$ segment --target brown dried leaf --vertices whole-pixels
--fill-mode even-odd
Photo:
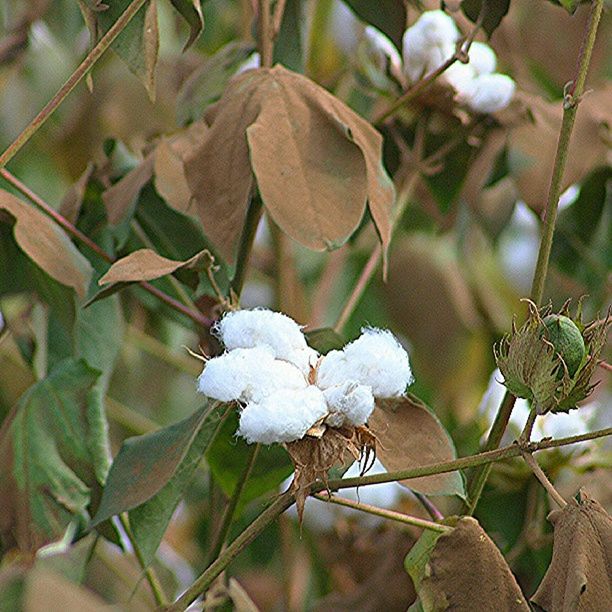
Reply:
[[[388,471],[396,471],[456,459],[456,454],[452,441],[438,420],[419,399],[411,396],[378,400],[376,406],[368,422],[369,427],[377,440],[377,456]],[[406,487],[429,495],[465,495],[462,475],[458,472],[448,473],[400,481]]]
[[[69,188],[60,204],[59,212],[68,220],[73,224],[77,223],[78,218],[88,184],[95,167],[93,163],[90,162],[77,181]]]
[[[206,116],[212,131],[202,145],[186,162],[186,174],[202,223],[225,258],[232,262],[242,229],[255,174],[263,201],[273,219],[288,235],[309,248],[320,250],[337,246],[347,239],[361,221],[367,200],[383,245],[387,247],[390,234],[390,215],[395,191],[381,164],[382,137],[373,127],[331,94],[304,76],[277,67],[250,71],[231,80],[220,102],[210,109]]]
[[[576,611],[592,612],[608,610],[612,599],[612,519],[602,506],[582,489],[577,500],[573,499],[569,504],[562,509],[551,512],[549,519],[554,526],[554,536],[553,555],[550,567],[538,589],[530,600],[546,612]]]
[[[235,612],[259,612],[259,609],[242,585],[234,578],[230,578],[228,585],[228,594],[233,604]]]
[[[204,139],[208,128],[202,121],[192,123],[186,130],[169,138],[165,137],[161,139],[154,152],[154,182],[156,190],[161,197],[172,207],[183,214],[196,215],[196,213],[185,173],[184,162]]]
[[[0,190],[0,210],[6,210],[15,220],[13,231],[15,239],[22,250],[41,268],[54,279],[63,284],[74,288],[80,298],[84,297],[88,288],[92,273],[92,269],[87,259],[81,254],[62,229],[49,217],[4,190]]]
[[[206,257],[210,258],[210,254],[207,250],[202,251],[185,261],[178,261],[166,258],[149,249],[145,248],[133,252],[115,262],[99,280],[97,284],[101,285],[109,283],[142,281],[155,279],[185,267],[193,267]]]
[[[460,518],[452,532],[442,534],[436,541],[427,562],[417,590],[424,609],[437,611],[450,610],[457,612],[506,612],[529,611],[529,607],[517,583],[500,551],[475,519],[468,517]]]

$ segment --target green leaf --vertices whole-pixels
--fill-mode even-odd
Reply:
[[[233,42],[226,45],[209,57],[186,79],[177,96],[176,105],[177,124],[184,126],[201,118],[206,108],[219,99],[225,89],[227,82],[236,72],[240,65],[244,63],[256,49],[252,44]]]
[[[203,425],[216,408],[217,404],[207,405],[182,421],[148,434],[127,439],[122,445],[118,454],[113,461],[97,512],[92,521],[94,526],[113,516],[134,508],[149,500],[160,492],[176,473],[184,459],[185,460]]]
[[[158,56],[159,37],[156,2],[151,0],[140,9],[110,46],[121,58],[129,68],[143,83],[151,99],[155,99],[155,73]],[[101,34],[105,34],[123,13],[133,0],[105,0],[104,4],[107,8],[96,13]]]
[[[208,411],[191,442],[189,448],[170,479],[159,492],[146,502],[129,511],[129,519],[131,528],[145,563],[148,566],[152,561],[174,512],[192,479],[201,459],[218,431],[223,418],[221,411]]]
[[[568,13],[573,15],[580,4],[587,3],[592,0],[548,0],[556,5],[564,8]]]
[[[204,20],[202,12],[200,0],[171,0],[171,2],[174,7],[190,26],[190,35],[183,49],[184,52],[193,44],[200,34],[204,25]]]
[[[98,486],[100,466],[106,464],[106,428],[99,394],[94,391],[101,373],[89,367],[83,360],[67,359],[54,368],[47,378],[32,386],[22,397],[3,425],[0,435],[0,531],[5,549],[15,546],[23,551],[34,551],[44,545],[61,537],[69,523],[75,519],[86,521],[91,489]]]
[[[308,345],[316,350],[323,355],[328,353],[329,351],[342,349],[346,343],[345,339],[332,328],[319,328],[305,333]]]
[[[360,19],[374,26],[389,37],[395,44],[398,49],[401,49],[401,44],[402,38],[406,25],[406,4],[404,0],[378,0],[376,3],[371,0],[344,0],[347,5],[351,8]]]
[[[461,7],[463,12],[472,22],[476,23],[481,11],[483,3],[485,3],[484,12],[485,10],[482,27],[487,33],[489,37],[499,25],[504,16],[509,12],[510,0],[463,0]]]
[[[215,479],[228,497],[232,495],[236,485],[243,472],[251,450],[246,442],[241,438],[235,436],[238,425],[238,412],[233,410],[222,426],[218,434],[206,454],[206,459]],[[272,490],[276,490],[283,480],[293,472],[293,466],[287,453],[280,445],[262,446],[258,454],[254,467],[241,495],[240,501],[242,505]]]
[[[429,530],[423,530],[422,534],[407,554],[404,561],[404,567],[406,571],[412,579],[417,593],[420,588],[422,579],[426,576],[426,570],[430,555],[442,533]]]
[[[281,63],[286,67],[297,72],[304,72],[304,61],[302,43],[303,34],[302,29],[303,20],[302,13],[302,0],[287,0],[279,33],[274,46],[274,63]]]
[[[396,471],[456,459],[456,452],[452,440],[438,419],[423,402],[414,396],[409,395],[401,397],[377,400],[375,409],[368,422],[369,427],[380,443],[377,449],[377,456],[388,471]],[[460,471],[446,473],[400,481],[406,487],[428,495],[452,495],[465,496],[464,482]]]

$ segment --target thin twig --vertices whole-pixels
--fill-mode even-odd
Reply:
[[[401,513],[360,502],[355,501],[335,495],[331,495],[316,493],[312,496],[322,501],[350,508],[387,519],[433,531],[444,533],[452,531],[452,527]]]
[[[278,37],[282,24],[283,17],[286,5],[286,0],[277,0],[272,17],[272,35],[274,40]]]
[[[148,0],[133,0],[106,33],[88,54],[57,92],[38,114],[30,122],[0,156],[0,168],[3,168],[37,131],[76,86],[87,74],[102,55],[140,9]]]
[[[272,28],[271,17],[270,12],[271,0],[258,0],[258,23],[259,27],[258,36],[258,44],[262,68],[268,68],[272,67],[274,34]]]
[[[444,519],[444,515],[442,513],[432,501],[425,495],[414,490],[411,490],[413,494],[432,518],[436,521],[441,521]]]
[[[91,239],[30,189],[5,168],[0,168],[0,176],[37,206],[45,213],[52,218],[69,234],[78,240],[107,262],[112,264],[117,260],[105,251]],[[190,309],[182,303],[146,281],[142,281],[138,284],[148,292],[153,295],[173,309],[183,314],[202,327],[208,328],[212,325],[213,321],[198,311]]]
[[[522,455],[525,461],[549,495],[558,506],[562,508],[566,506],[567,503],[548,478],[541,468],[536,460],[530,452],[523,452]]]
[[[538,414],[535,404],[530,411],[524,427],[519,437],[519,443],[525,444],[530,441],[533,428]]]

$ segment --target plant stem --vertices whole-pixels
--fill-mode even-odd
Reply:
[[[408,515],[402,513],[355,501],[334,495],[329,495],[316,493],[312,496],[322,501],[358,510],[387,519],[433,531],[443,533],[452,531],[452,527]]]
[[[107,262],[112,264],[116,259],[105,251],[85,234],[30,189],[5,168],[0,168],[0,176],[37,206],[45,213],[52,218],[69,234],[78,240]],[[138,284],[148,292],[153,295],[173,309],[183,314],[202,327],[210,328],[212,321],[196,310],[192,310],[177,300],[146,281],[142,281]]]
[[[235,511],[244,488],[255,464],[260,447],[260,443],[252,445],[243,471],[236,485],[232,495],[226,506],[221,523],[211,547],[211,551],[209,555],[209,563],[215,560],[219,555],[225,542],[234,517]]]
[[[172,612],[184,611],[198,596],[202,594],[239,554],[247,546],[274,520],[294,503],[294,496],[288,491],[281,495],[256,518],[219,556],[173,604],[166,609]],[[331,480],[326,485],[320,481],[312,485],[312,494],[325,489],[332,490],[401,480],[450,472],[469,467],[485,464],[520,455],[526,449],[521,449],[516,443],[509,446],[480,454],[451,461],[421,466],[407,470],[346,479]],[[588,433],[556,440],[546,439],[528,444],[526,450],[533,452],[567,445],[612,435],[612,427]]]
[[[422,494],[417,491],[411,490],[413,494],[418,500],[434,521],[441,521],[444,519],[444,515],[442,513],[430,499],[426,495]]]
[[[57,92],[38,114],[30,122],[0,156],[0,169],[4,167],[46,121],[49,117],[90,70],[139,10],[149,0],[134,0],[87,55],[81,63]]]
[[[261,218],[263,210],[262,201],[257,193],[251,199],[238,250],[236,268],[231,285],[232,291],[239,297],[242,291],[244,283],[257,228]]]
[[[167,601],[163,589],[155,571],[152,567],[146,565],[137,542],[131,530],[126,512],[119,515],[120,522],[126,533],[134,550],[135,555],[139,563],[150,586],[153,595],[158,606],[167,606]]]
[[[604,0],[593,0],[578,60],[577,73],[564,97],[562,121],[548,195],[539,252],[533,279],[530,297],[536,305],[540,304],[543,297],[557,215],[558,204],[562,189],[562,181],[567,159],[571,135],[579,102],[584,90],[590,60],[603,7]],[[499,446],[514,406],[515,398],[506,392],[485,446],[486,451]],[[468,514],[473,514],[491,469],[489,464],[474,473],[468,488]]]
[[[522,455],[525,461],[549,495],[558,506],[562,508],[568,504],[555,488],[530,452],[524,452]]]
[[[258,45],[260,54],[261,64],[263,68],[268,68],[272,67],[273,56],[273,52],[274,30],[273,32],[270,10],[271,4],[271,0],[258,0],[258,13],[259,20]]]
[[[562,190],[562,182],[568,155],[570,141],[578,106],[583,93],[590,60],[603,7],[604,0],[595,0],[591,5],[591,9],[578,61],[577,73],[569,88],[565,93],[563,105],[563,116],[544,216],[544,223],[536,267],[531,290],[531,299],[537,306],[541,302],[544,290],[556,221],[559,198]]]

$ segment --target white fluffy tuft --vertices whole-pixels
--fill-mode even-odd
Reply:
[[[247,442],[268,444],[280,442],[285,443],[301,439],[312,425],[327,414],[327,406],[322,390],[312,385],[304,389],[280,389],[269,395],[258,402],[251,402],[244,408],[241,414],[238,435],[242,436]]]
[[[341,351],[332,351],[322,358],[318,369],[317,384],[323,389],[342,384],[347,381],[353,381],[371,388],[374,397],[391,397],[401,395],[413,380],[407,353],[390,331],[375,329],[364,329],[360,337],[348,345]]]
[[[485,43],[474,41],[470,47],[469,52],[469,61],[468,65],[473,69],[475,76],[479,76],[485,74],[490,74],[494,72],[497,66],[497,58],[495,53],[491,47]]]
[[[205,395],[214,399],[226,402],[237,400],[245,402],[252,401],[258,401],[277,390],[285,388],[294,390],[305,389],[308,383],[302,372],[295,366],[285,361],[276,360],[268,347],[255,347],[243,349],[235,349],[212,359],[207,362],[198,380],[198,390]]]
[[[353,381],[347,381],[343,384],[331,387],[324,391],[325,398],[329,407],[330,413],[325,422],[333,427],[340,427],[347,424],[356,426],[365,425],[374,408],[374,397],[369,386],[361,385]]]
[[[460,102],[465,104],[472,110],[479,113],[492,113],[504,109],[511,101],[515,91],[516,85],[513,79],[506,75],[494,73],[495,74],[484,74],[475,78],[463,88],[463,90],[458,92],[457,98]]]

